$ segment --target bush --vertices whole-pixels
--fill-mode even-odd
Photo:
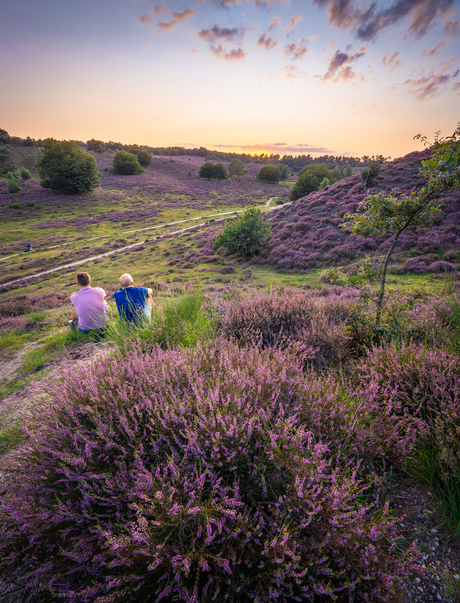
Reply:
[[[11,177],[7,178],[7,192],[11,194],[19,193],[21,189],[18,182],[14,176],[13,174],[13,177]]]
[[[146,166],[151,165],[152,161],[152,157],[151,153],[144,148],[136,145],[134,145],[129,148],[129,153],[136,155],[141,166]]]
[[[271,165],[269,164],[262,167],[257,175],[256,174],[257,179],[263,182],[274,183],[278,183],[281,179],[281,171],[279,166]]]
[[[203,164],[200,168],[199,173],[199,177],[208,179],[223,180],[227,180],[227,171],[222,163],[215,163],[208,161]]]
[[[32,177],[28,169],[24,167],[21,167],[20,172],[20,177],[24,180],[28,180]]]
[[[231,176],[236,176],[240,177],[244,175],[248,170],[246,169],[244,164],[240,159],[236,158],[235,158],[230,161],[228,168],[229,172]]]
[[[256,253],[271,234],[270,226],[263,219],[260,209],[252,207],[246,209],[241,215],[234,219],[228,220],[225,223],[224,232],[219,233],[215,241],[216,247],[225,247],[231,253],[237,253],[246,256],[250,256]]]
[[[113,170],[115,174],[130,175],[139,174],[144,172],[144,170],[140,164],[137,155],[121,150],[115,153],[113,160]]]
[[[95,160],[90,154],[84,152],[75,141],[59,141],[47,138],[44,142],[44,148],[39,160],[37,168],[41,180],[40,183],[43,187],[72,194],[88,192],[97,187],[102,179]]]
[[[381,407],[381,414],[399,417],[401,426],[401,439],[408,437],[413,440],[405,455],[399,459],[402,466],[411,473],[427,482],[439,496],[447,518],[454,532],[460,532],[460,442],[458,436],[460,429],[460,358],[456,355],[437,350],[427,351],[424,346],[404,345],[399,349],[393,345],[384,348],[371,350],[367,359],[357,368],[362,389],[368,392]]]
[[[290,196],[291,200],[296,200],[309,194],[319,189],[319,183],[318,178],[307,171],[299,176],[296,182],[292,188]]]
[[[363,184],[365,188],[367,188],[373,185],[375,180],[380,173],[381,169],[381,162],[377,161],[370,161],[368,167],[364,169],[361,173],[361,179]]]
[[[304,399],[316,419],[327,391],[323,382],[305,379],[295,359],[278,352],[243,351],[221,339],[195,351],[153,351],[147,355],[134,348],[127,358],[110,358],[72,372],[55,385],[52,405],[25,453],[17,457],[14,498],[1,509],[2,539],[0,546],[0,578],[7,585],[15,580],[29,595],[86,601],[182,601],[186,602],[316,600],[389,601],[399,578],[408,571],[413,552],[399,553],[394,523],[380,510],[362,501],[365,484],[360,483],[350,461],[341,468],[320,436],[305,427],[306,416],[299,417],[299,407]]]

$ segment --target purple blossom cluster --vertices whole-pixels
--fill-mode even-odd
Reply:
[[[383,448],[357,426],[366,424],[378,407],[368,395],[356,406],[351,395],[331,377],[325,379],[303,372],[295,352],[240,348],[222,338],[192,351],[155,349],[145,353],[136,345],[129,355],[96,362],[89,370],[75,369],[52,388],[53,405],[40,409],[40,422],[25,451],[12,460],[17,477],[0,519],[4,537],[0,544],[0,577],[6,589],[13,578],[20,575],[19,588],[31,595],[84,602],[107,601],[287,601],[391,601],[400,578],[415,568],[416,550],[404,547],[397,535],[397,524],[375,498],[363,503],[363,493],[375,482],[363,472],[363,458],[387,457],[400,419],[381,423]]]
[[[398,186],[403,192],[422,187],[425,182],[421,172],[421,161],[428,158],[429,150],[419,153],[413,153],[401,159],[385,164],[370,191],[363,188],[359,173],[347,178],[323,190],[312,193],[275,213],[271,220],[272,234],[267,253],[254,261],[267,262],[280,270],[305,271],[325,265],[344,263],[372,252],[382,253],[388,249],[391,242],[389,238],[382,240],[359,237],[340,228],[345,214],[356,212],[357,205],[369,192],[379,190],[389,191]],[[411,272],[411,266],[404,262],[404,252],[420,255],[435,253],[439,256],[446,252],[450,255],[444,260],[459,267],[459,258],[451,252],[460,248],[460,189],[456,189],[443,198],[443,220],[428,232],[418,227],[410,227],[400,240],[395,258],[400,272]],[[420,262],[417,271],[423,268]],[[446,271],[452,271],[451,267],[446,267]]]

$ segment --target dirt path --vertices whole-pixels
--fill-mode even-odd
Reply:
[[[32,279],[77,266],[128,250],[143,244],[154,241],[175,236],[187,231],[196,229],[205,226],[207,222],[203,222],[191,226],[146,240],[141,241],[113,250],[60,266],[44,271],[30,275],[24,276],[19,279],[15,279],[0,285],[0,289]],[[237,213],[242,213],[244,209],[207,215],[195,218],[191,218],[140,229],[122,232],[117,236],[162,228],[173,225],[194,221],[213,218],[217,216],[228,216]],[[269,207],[269,211],[273,211],[288,204],[282,206],[270,207],[270,202],[277,197],[271,197],[264,206]],[[64,243],[43,249],[46,250],[74,243],[73,242]],[[85,241],[107,239],[110,237],[96,237]],[[226,219],[225,217],[213,221],[220,222]],[[0,259],[1,260],[9,259],[5,257]]]

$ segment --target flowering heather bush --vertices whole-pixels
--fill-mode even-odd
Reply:
[[[381,190],[388,192],[396,186],[404,193],[408,193],[412,188],[420,188],[426,183],[421,173],[421,161],[429,158],[429,150],[419,153],[413,153],[403,158],[384,164],[380,175],[376,178],[373,188],[366,191],[362,186],[360,174],[355,174],[336,183],[324,190],[315,192],[274,213],[271,218],[272,236],[268,244],[268,252],[255,261],[268,263],[281,270],[305,271],[327,264],[347,263],[352,259],[363,256],[370,251],[382,253],[389,248],[391,239],[366,239],[347,232],[340,228],[345,214],[355,212],[359,202],[370,192]],[[460,190],[458,187],[443,198],[444,219],[427,233],[416,227],[410,227],[401,241],[401,249],[425,254],[460,248]],[[453,258],[450,262],[459,266],[458,258]]]
[[[17,316],[36,310],[40,310],[51,309],[69,302],[69,295],[61,291],[54,291],[43,296],[35,295],[31,296],[23,295],[13,296],[0,300],[0,317]]]
[[[416,437],[413,441],[411,455],[400,459],[402,464],[423,478],[441,495],[448,514],[454,518],[454,529],[460,530],[460,359],[458,354],[450,354],[441,350],[428,350],[421,346],[411,345],[403,346],[399,349],[392,345],[385,348],[372,350],[356,371],[363,391],[367,391],[386,416],[396,415],[403,419],[401,424],[405,435],[413,434],[416,423]]]
[[[391,601],[398,579],[411,568],[415,552],[397,553],[396,525],[381,511],[361,502],[365,485],[357,480],[358,465],[339,465],[320,435],[311,432],[298,415],[303,405],[312,410],[327,391],[324,382],[305,378],[293,356],[271,351],[242,350],[221,339],[193,352],[156,350],[146,355],[135,349],[127,359],[113,358],[95,364],[89,372],[74,371],[56,385],[47,418],[29,446],[28,454],[16,458],[17,485],[0,518],[4,537],[0,544],[0,577],[6,585],[19,571],[26,595],[70,601],[231,601],[235,603],[281,601]]]

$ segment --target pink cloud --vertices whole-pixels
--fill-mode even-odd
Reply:
[[[309,48],[306,45],[308,41],[308,38],[304,38],[299,42],[290,44],[285,46],[284,50],[284,54],[288,55],[293,60],[298,60],[302,58],[309,52]]]
[[[263,46],[266,50],[270,50],[274,49],[277,45],[279,41],[279,40],[271,37],[264,33],[260,36],[260,37],[257,43],[258,46]]]
[[[290,35],[294,30],[296,26],[303,18],[301,15],[297,14],[292,17],[289,20],[287,24],[284,29],[286,35]]]
[[[383,65],[389,68],[390,73],[392,72],[403,65],[402,61],[399,58],[400,53],[398,52],[394,52],[393,54],[387,53],[384,56],[382,60]]]

